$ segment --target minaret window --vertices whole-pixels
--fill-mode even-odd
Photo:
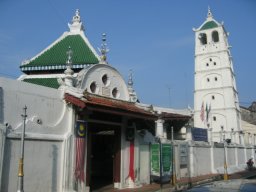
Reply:
[[[207,35],[204,33],[200,33],[199,36],[200,41],[202,45],[208,44],[207,43]]]
[[[212,100],[216,99],[215,98],[214,94],[213,96],[212,94]]]
[[[216,62],[214,62],[214,66],[216,66]]]
[[[210,82],[210,80],[211,79],[207,78],[207,82]]]
[[[216,82],[218,80],[216,76],[215,79]]]
[[[212,34],[212,40],[215,42],[219,42],[219,35],[217,31],[213,31]]]
[[[213,116],[213,121],[216,121],[216,116]]]
[[[207,68],[209,65],[207,62],[206,64]]]

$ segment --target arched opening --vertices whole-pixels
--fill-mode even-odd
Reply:
[[[90,85],[90,89],[91,93],[97,93],[98,92],[98,88],[96,82],[92,82]]]
[[[207,43],[207,35],[204,33],[200,33],[199,35],[199,39],[202,45],[208,44]]]
[[[217,31],[213,31],[212,34],[212,40],[215,42],[219,42],[219,35]]]

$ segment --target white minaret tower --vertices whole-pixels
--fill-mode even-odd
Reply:
[[[239,106],[238,93],[237,91],[235,77],[230,49],[231,48],[228,43],[228,34],[225,29],[223,23],[218,23],[214,18],[209,8],[208,10],[208,14],[205,22],[197,29],[193,29],[195,33],[195,77],[194,100],[194,126],[200,128],[205,128],[212,131],[212,140],[218,142],[223,141],[223,135],[225,135],[225,139],[231,139],[231,135],[237,133],[237,140],[234,139],[230,142],[235,142],[239,143],[238,136],[241,130],[241,119]]]

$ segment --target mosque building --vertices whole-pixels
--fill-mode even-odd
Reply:
[[[244,170],[246,160],[255,154],[256,135],[255,128],[241,120],[241,110],[239,106],[238,94],[227,32],[223,24],[216,21],[209,8],[206,19],[200,27],[194,30],[195,34],[195,74],[194,111],[187,109],[181,110],[154,106],[150,104],[143,103],[143,98],[138,98],[133,86],[133,77],[130,71],[127,84],[122,74],[108,63],[107,55],[108,51],[106,34],[102,34],[102,42],[99,55],[91,44],[85,33],[85,27],[81,19],[79,9],[74,15],[67,31],[45,49],[32,58],[22,62],[20,68],[23,73],[17,80],[9,79],[0,77],[0,191],[17,191],[17,184],[27,192],[63,191],[68,192],[92,191],[101,188],[107,187],[119,189],[134,188],[149,184],[161,176],[169,182],[173,178],[195,177],[205,175],[231,173]],[[21,144],[24,137],[24,145]]]
[[[111,185],[115,188],[133,188],[150,183],[150,143],[155,143],[157,138],[164,142],[171,138],[171,129],[173,129],[175,137],[185,140],[184,127],[191,117],[191,111],[187,109],[183,110],[176,110],[168,108],[162,108],[139,102],[137,95],[133,87],[133,80],[131,72],[127,84],[119,72],[107,62],[107,53],[106,34],[102,35],[102,43],[99,56],[85,35],[85,27],[81,20],[79,10],[77,9],[68,30],[45,49],[34,57],[23,62],[19,68],[24,74],[19,77],[18,81],[4,78],[0,78],[1,109],[0,156],[0,183],[1,191],[15,191],[17,186],[13,184],[24,180],[25,191],[87,191],[95,189],[101,185]],[[20,140],[24,128],[25,130],[24,160],[20,156]]]

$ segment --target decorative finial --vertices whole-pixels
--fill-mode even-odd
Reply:
[[[213,16],[210,9],[210,6],[208,6],[208,11],[207,18],[212,18]]]
[[[130,96],[129,100],[132,102],[137,102],[138,98],[136,93],[134,89],[133,88],[133,76],[131,68],[129,72],[128,88],[129,96]]]
[[[133,82],[132,75],[133,77],[132,71],[130,68],[129,75],[128,85],[132,87],[133,86]]]
[[[107,64],[107,53],[109,52],[109,48],[108,50],[106,40],[106,35],[104,32],[102,35],[102,42],[100,50],[101,54],[101,62],[105,64]]]
[[[65,71],[64,70],[65,76],[65,84],[68,86],[73,86],[73,76],[71,76],[75,73],[74,72],[72,69],[72,58],[73,52],[70,46],[69,47],[67,53],[67,59],[66,63],[67,67]]]
[[[73,52],[70,46],[68,47],[68,51],[66,52],[67,56],[67,62],[66,60],[67,67],[73,68],[72,67],[72,58]]]
[[[84,31],[84,27],[81,21],[80,13],[79,9],[76,9],[75,16],[74,15],[71,23],[72,24],[68,24],[69,27],[71,32],[75,32]]]
[[[78,22],[79,24],[81,22],[79,9],[76,9],[75,16],[73,18],[72,23]]]

